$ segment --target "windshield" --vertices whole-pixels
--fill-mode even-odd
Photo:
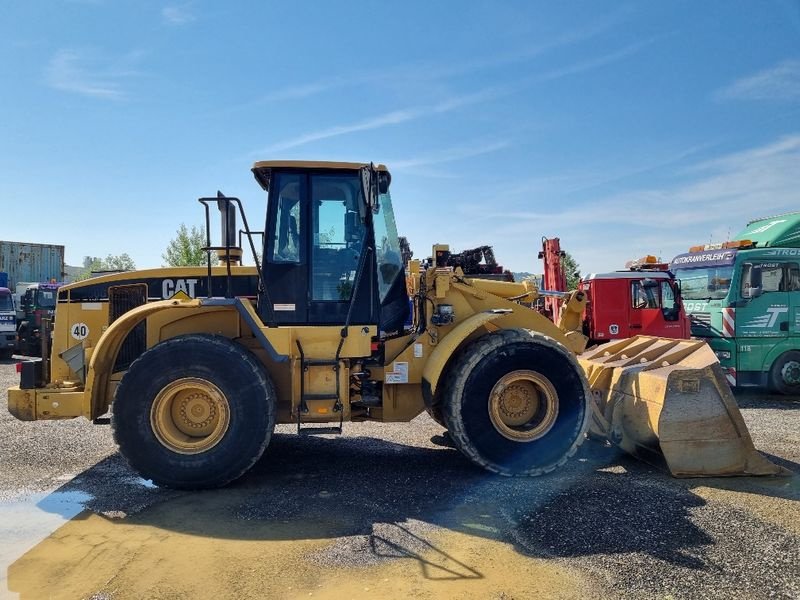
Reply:
[[[10,294],[0,294],[0,311],[8,311],[13,310],[13,306],[12,297]]]
[[[43,290],[41,289],[37,291],[37,305],[41,308],[47,309],[51,309],[55,308],[56,302],[56,292],[53,290]]]
[[[675,270],[675,277],[681,282],[681,295],[684,300],[699,300],[722,299],[726,297],[730,288],[733,272],[733,266],[722,266],[720,267],[712,267],[688,269],[679,269]]]
[[[403,272],[404,267],[390,195],[388,191],[379,196],[379,211],[374,216],[374,225],[378,275],[379,292],[381,303],[385,299],[392,285],[399,273]]]

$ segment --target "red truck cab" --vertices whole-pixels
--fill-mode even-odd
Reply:
[[[581,281],[580,289],[587,293],[588,301],[584,316],[584,332],[593,343],[626,338],[641,334],[687,340],[690,336],[690,324],[682,306],[678,284],[668,271],[619,271],[600,274],[590,274]]]

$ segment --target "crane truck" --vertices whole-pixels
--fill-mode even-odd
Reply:
[[[222,486],[246,472],[263,455],[276,423],[293,424],[301,435],[341,433],[344,421],[408,422],[426,410],[444,425],[457,448],[476,465],[502,475],[535,476],[551,472],[569,460],[590,430],[634,455],[664,461],[675,476],[775,474],[781,470],[756,451],[713,352],[702,342],[639,336],[586,352],[580,319],[586,301],[571,297],[558,326],[525,304],[539,297],[533,284],[467,277],[460,266],[447,266],[448,245],[434,244],[429,265],[412,259],[405,270],[395,223],[388,168],[370,163],[262,161],[251,168],[257,182],[268,193],[264,245],[257,248],[239,199],[222,195],[200,198],[207,220],[219,209],[222,240],[215,246],[207,238],[208,266],[153,269],[100,276],[59,288],[52,344],[47,359],[20,363],[20,385],[8,390],[9,411],[20,420],[87,418],[101,424],[110,420],[120,451],[137,472],[159,485],[188,489]],[[240,213],[254,266],[242,266],[243,249],[236,246],[236,212]],[[211,266],[211,253],[218,255],[220,266]]]
[[[580,279],[577,292],[587,299],[582,322],[583,332],[593,344],[640,335],[646,335],[688,340],[690,336],[690,325],[682,303],[680,287],[674,276],[668,269],[668,264],[659,262],[655,256],[649,255],[627,263],[625,270],[602,273],[592,273]],[[570,296],[566,284],[567,279],[561,261],[564,253],[560,248],[560,238],[542,238],[542,249],[538,257],[543,260],[544,272],[543,281],[548,290],[540,290],[540,295],[544,296],[544,314],[557,321],[561,302]]]

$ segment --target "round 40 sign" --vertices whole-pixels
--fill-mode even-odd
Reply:
[[[70,331],[73,338],[79,341],[81,341],[87,337],[89,332],[88,326],[84,323],[77,323],[72,325]]]

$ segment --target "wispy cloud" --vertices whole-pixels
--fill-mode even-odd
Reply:
[[[541,82],[558,79],[606,66],[634,55],[647,46],[651,44],[659,38],[656,37],[634,43],[628,45],[615,51],[582,61],[578,61],[574,63],[550,70],[534,76],[530,79],[537,82]]]
[[[183,25],[195,20],[195,16],[191,11],[191,4],[182,4],[180,5],[168,5],[162,8],[161,15],[164,22],[171,25]]]
[[[452,96],[434,105],[408,108],[347,124],[333,126],[277,142],[252,154],[260,154],[281,151],[301,146],[308,143],[351,133],[376,129],[392,125],[396,125],[429,116],[449,112],[461,107],[480,103],[510,95],[532,85],[601,67],[630,56],[652,42],[648,40],[643,42],[632,44],[614,52],[586,61],[576,63],[521,79],[509,85],[493,87],[466,94]]]
[[[414,107],[392,111],[387,113],[347,124],[338,125],[307,133],[291,138],[277,142],[267,147],[254,152],[252,154],[262,154],[282,151],[304,145],[312,142],[352,133],[377,129],[400,124],[433,115],[449,112],[461,107],[485,101],[496,95],[498,91],[494,89],[485,89],[477,92],[449,98],[434,105]]]
[[[772,67],[740,79],[723,89],[716,92],[715,97],[719,100],[737,99],[742,100],[795,101],[800,100],[800,59],[788,59]]]
[[[502,141],[465,143],[458,146],[445,149],[432,153],[420,155],[414,158],[401,160],[392,160],[387,163],[391,166],[392,170],[400,170],[423,166],[428,166],[453,162],[496,152],[509,147],[512,144],[507,139]]]
[[[45,69],[45,82],[51,87],[58,90],[98,98],[112,100],[120,100],[128,96],[122,84],[136,73],[131,63],[136,62],[138,55],[134,54],[129,55],[120,60],[99,59],[88,53],[67,49],[61,49],[51,58]]]
[[[673,174],[678,183],[661,187],[644,187],[606,196],[584,198],[582,202],[561,202],[555,194],[551,202],[535,209],[507,206],[503,211],[487,212],[486,207],[500,204],[489,199],[471,207],[463,207],[465,220],[473,217],[482,229],[492,225],[493,236],[502,240],[497,248],[520,246],[533,235],[558,235],[567,240],[566,247],[590,270],[610,269],[621,266],[624,261],[646,253],[661,252],[666,259],[686,250],[690,245],[709,241],[710,237],[719,242],[729,233],[735,234],[751,218],[796,210],[797,190],[800,185],[800,132],[761,146],[725,155],[689,168],[676,168]]]
[[[576,45],[610,30],[626,19],[630,10],[624,7],[584,26],[565,31],[549,39],[505,53],[492,56],[467,59],[444,64],[427,62],[408,64],[385,68],[368,74],[362,72],[335,78],[328,77],[304,83],[292,84],[283,88],[279,88],[236,108],[247,108],[260,104],[309,97],[341,87],[382,81],[396,84],[400,82],[405,86],[456,77],[485,70],[489,70],[531,61],[541,56],[564,47]]]

